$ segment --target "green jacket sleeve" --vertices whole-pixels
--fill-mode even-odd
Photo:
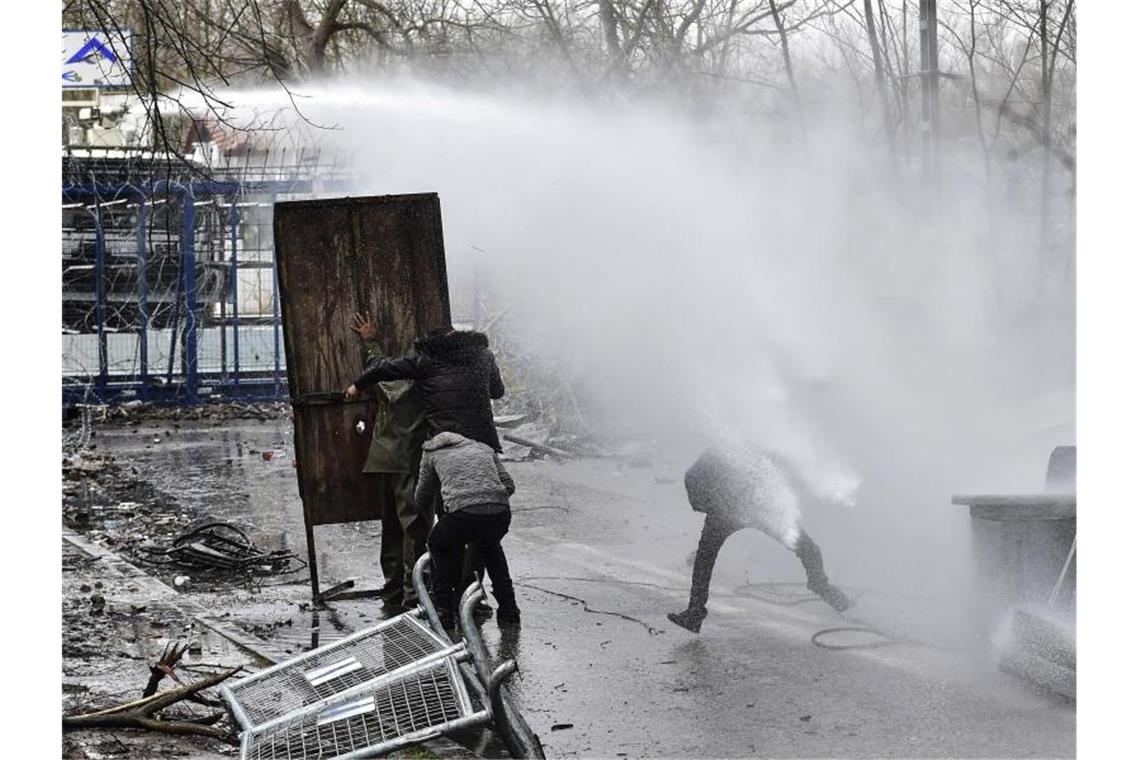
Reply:
[[[386,357],[378,341],[374,340],[366,340],[365,345],[367,361],[370,364],[378,360]]]

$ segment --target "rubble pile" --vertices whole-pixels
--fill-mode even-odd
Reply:
[[[240,528],[223,523],[196,525],[195,517],[179,508],[177,501],[143,481],[134,467],[122,464],[111,456],[85,451],[63,458],[63,518],[65,526],[83,534],[131,561],[147,567],[152,573],[178,589],[209,586],[256,583],[267,576],[291,573],[303,568],[306,564],[292,552],[261,550]]]
[[[292,412],[290,405],[285,402],[231,403],[206,403],[194,406],[166,406],[138,401],[131,401],[117,406],[99,405],[82,405],[72,411],[74,426],[78,427],[84,412],[88,412],[92,421],[101,423],[112,422],[126,422],[136,424],[145,421],[202,421],[222,423],[234,420],[252,420],[265,421],[291,418]]]
[[[85,534],[116,553],[137,557],[137,547],[145,542],[173,538],[189,529],[193,521],[189,514],[170,508],[170,500],[142,479],[134,467],[122,465],[112,456],[83,451],[76,455],[64,458],[62,464],[63,520],[66,527]]]
[[[189,617],[151,588],[141,588],[138,578],[125,576],[108,566],[104,558],[90,556],[65,542],[62,554],[62,707],[64,729],[61,757],[74,759],[179,757],[202,758],[236,754],[234,728],[214,692],[198,687],[204,679],[217,679],[253,662],[199,628]],[[140,697],[163,700],[141,704]],[[201,735],[186,736],[186,729]],[[118,731],[127,725],[136,730]]]

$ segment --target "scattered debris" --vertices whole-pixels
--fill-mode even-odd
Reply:
[[[157,717],[159,712],[204,690],[215,686],[239,672],[242,668],[231,668],[188,685],[95,712],[63,717],[63,729],[102,728],[132,728],[176,734],[192,734],[232,741],[234,734],[232,729],[214,726],[226,715],[223,711],[215,712],[201,717],[179,720],[163,720]]]
[[[168,643],[157,663],[151,667],[151,677],[143,691],[143,697],[149,697],[156,693],[158,686],[164,677],[169,676],[178,683],[182,684],[173,670],[188,648],[175,641],[172,645]]]
[[[306,563],[295,554],[286,550],[265,551],[257,547],[245,532],[236,526],[222,522],[212,522],[185,532],[173,539],[168,547],[139,546],[140,557],[150,564],[171,566],[213,576],[239,574],[249,576],[261,576],[291,573],[304,567]],[[175,586],[182,586],[191,579],[181,574],[174,579]]]
[[[276,419],[285,419],[291,417],[291,407],[286,402],[268,403],[219,403],[194,406],[162,406],[135,400],[115,406],[97,405],[77,405],[81,416],[86,415],[88,422],[107,422],[124,421],[135,423],[142,421],[174,420],[181,421],[210,421],[225,422],[238,419],[266,421]],[[75,427],[82,427],[82,418]]]
[[[503,451],[500,457],[503,461],[513,462],[526,461],[533,458],[533,450],[529,447],[519,445],[506,440],[502,440]]]
[[[528,447],[539,452],[563,459],[571,458],[572,454],[566,451],[549,446],[538,442],[523,438],[517,435],[503,431],[499,431],[500,437],[504,440],[523,446]]]

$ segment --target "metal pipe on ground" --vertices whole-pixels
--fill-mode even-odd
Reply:
[[[461,598],[459,614],[460,623],[477,671],[491,698],[494,710],[495,724],[513,757],[520,758],[546,758],[541,743],[507,695],[499,692],[499,686],[494,684],[497,671],[492,671],[490,657],[474,619],[474,607],[486,595],[478,582],[473,582],[464,592]],[[498,678],[499,683],[510,673],[504,672]]]
[[[436,609],[428,592],[425,575],[430,559],[429,553],[425,552],[416,561],[413,568],[413,583],[420,606],[424,611],[433,630],[445,640],[449,637],[442,625]]]

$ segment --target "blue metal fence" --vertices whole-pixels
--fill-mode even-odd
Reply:
[[[281,198],[312,197],[315,188],[310,180],[256,182],[160,181],[139,184],[67,183],[63,185],[63,402],[66,407],[79,402],[114,404],[135,400],[168,404],[193,404],[214,400],[277,400],[286,395],[278,292],[272,241],[272,203]],[[325,181],[321,190],[335,190]]]

